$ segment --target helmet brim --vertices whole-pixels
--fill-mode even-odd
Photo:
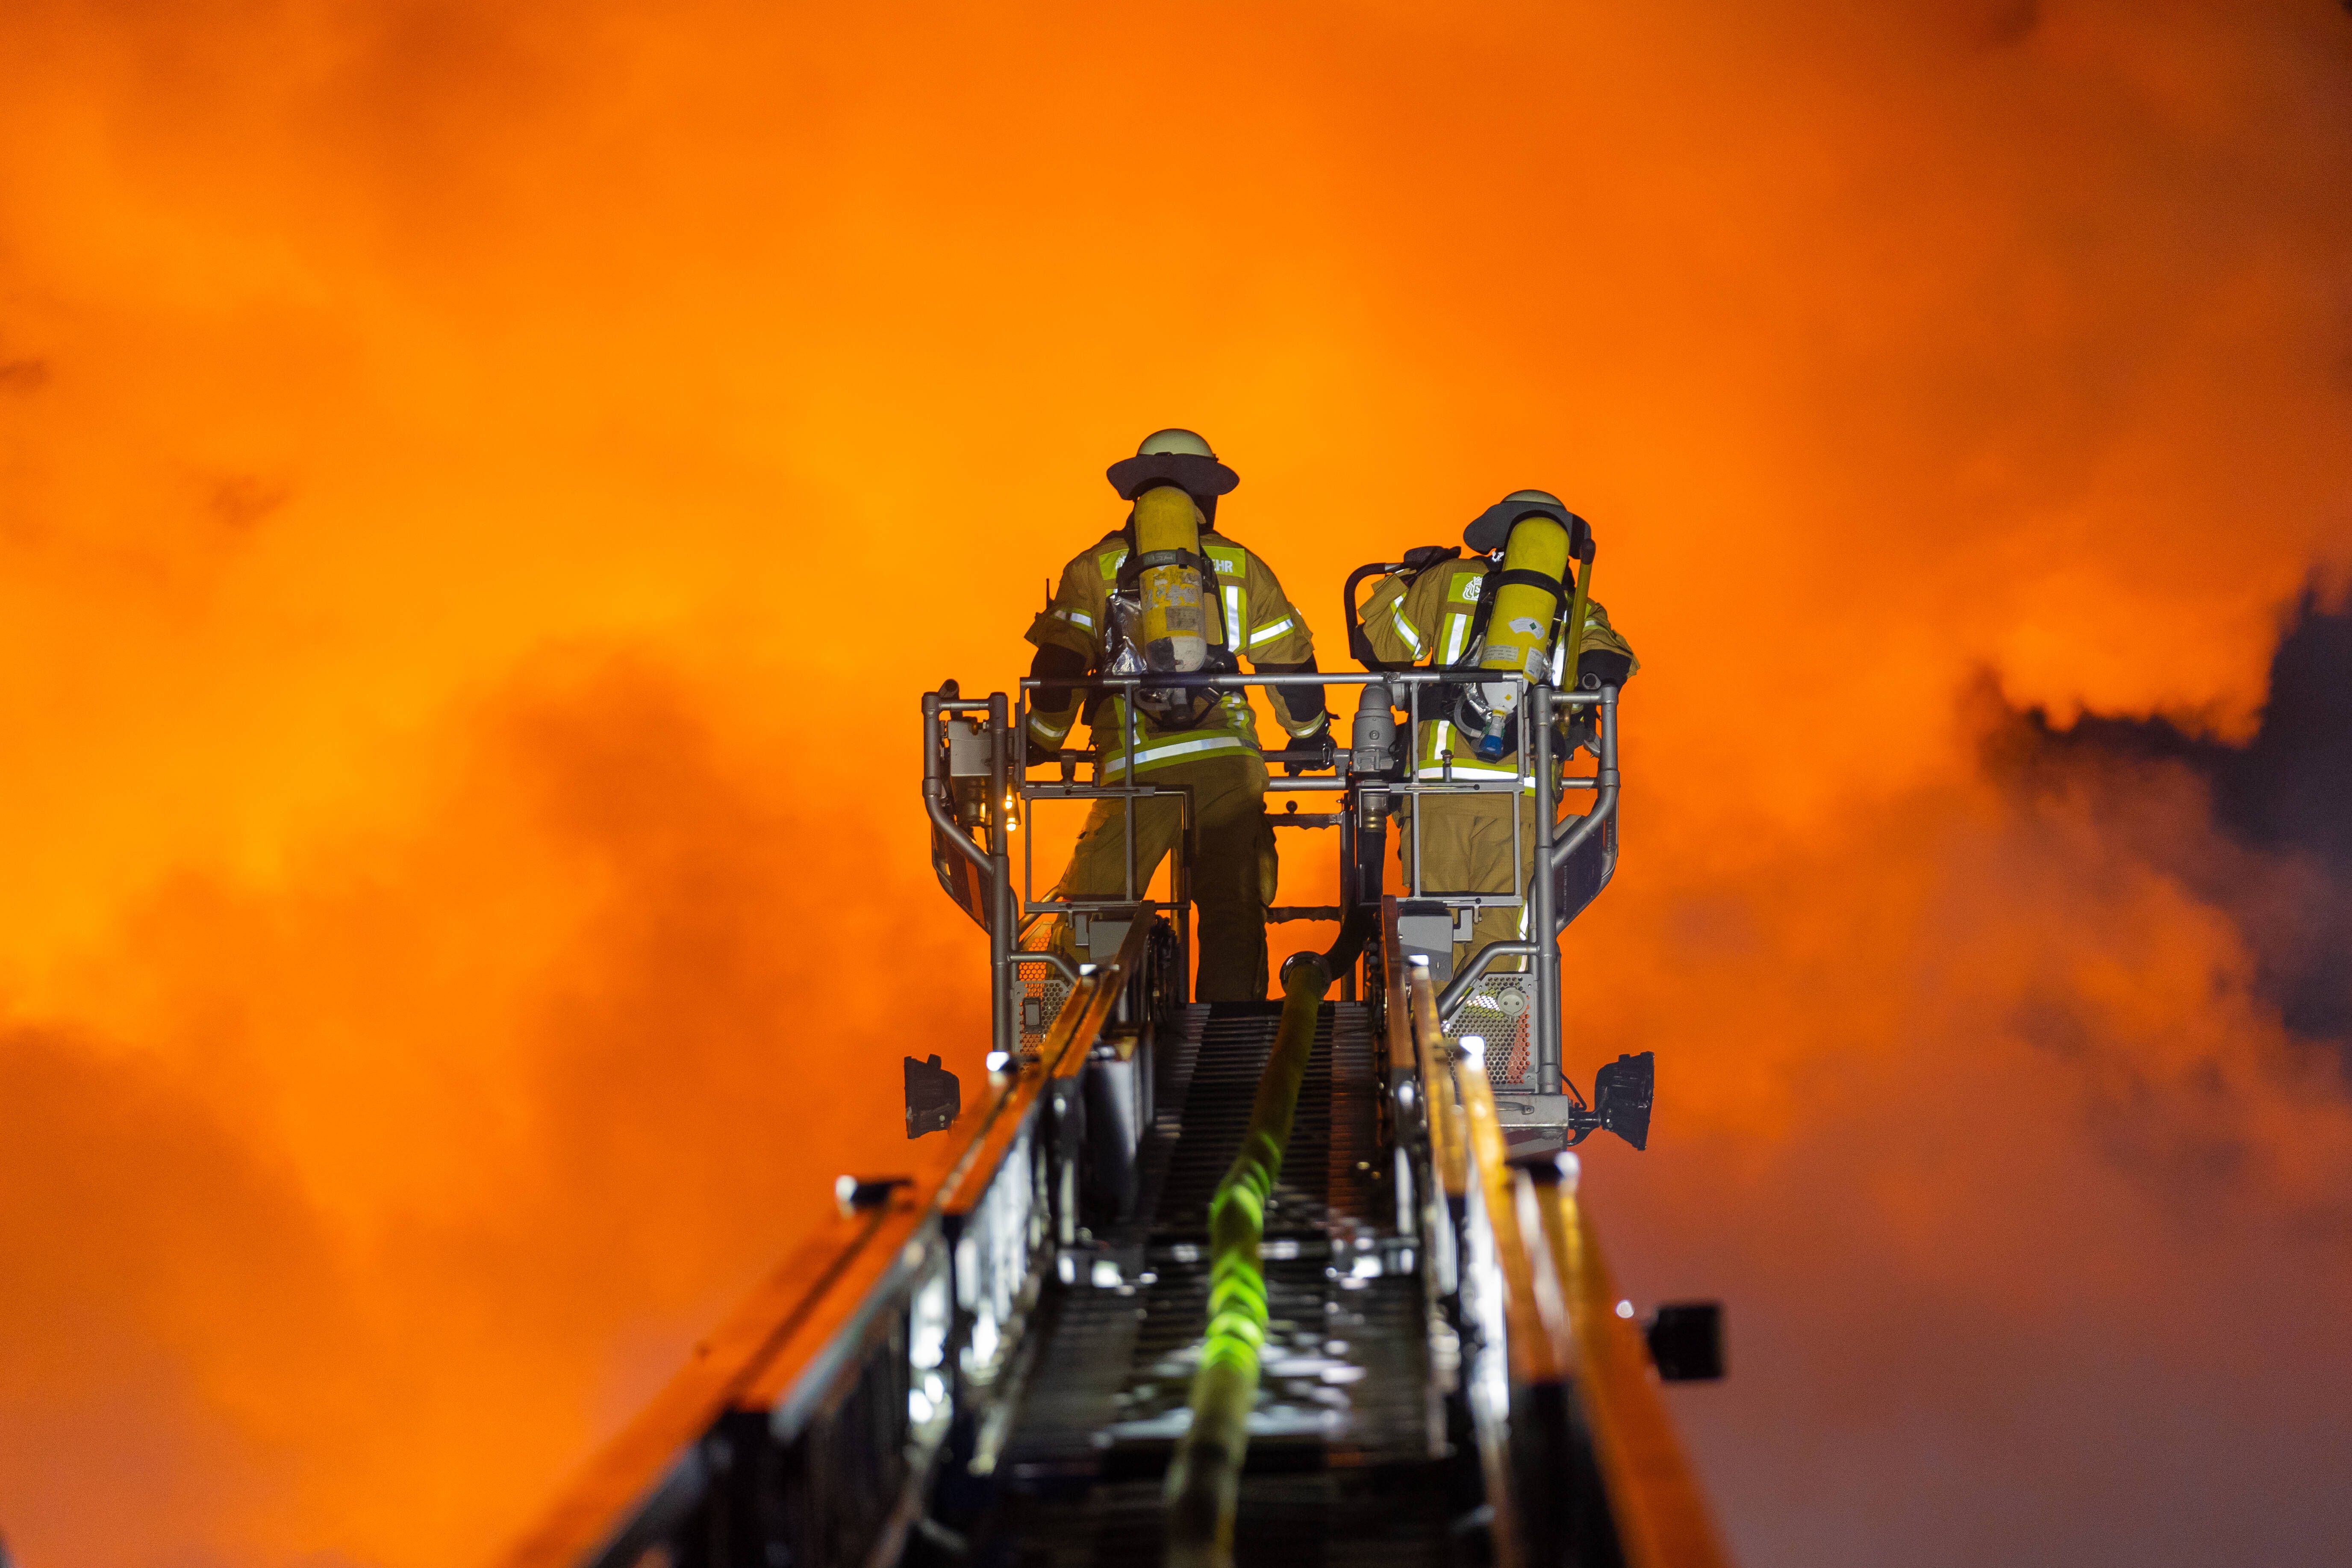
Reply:
[[[1133,457],[1112,464],[1107,471],[1108,480],[1121,500],[1133,500],[1146,489],[1163,485],[1174,485],[1198,500],[1222,496],[1238,487],[1238,475],[1213,458],[1187,453],[1160,453]]]
[[[1552,518],[1576,536],[1583,521],[1559,505],[1521,500],[1496,502],[1465,526],[1463,537],[1466,547],[1479,553],[1489,553],[1505,546],[1512,526],[1524,517],[1538,515]]]

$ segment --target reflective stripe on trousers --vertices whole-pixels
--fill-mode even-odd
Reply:
[[[1238,735],[1223,732],[1173,742],[1159,742],[1138,748],[1132,754],[1137,773],[1148,773],[1185,760],[1199,760],[1227,753],[1256,754],[1255,748]],[[1122,751],[1107,751],[1101,757],[1097,773],[1098,782],[1108,784],[1125,776],[1128,754]]]

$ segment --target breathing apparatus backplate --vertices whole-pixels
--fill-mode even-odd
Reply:
[[[1591,560],[1592,534],[1589,522],[1562,507],[1525,500],[1507,500],[1492,505],[1465,528],[1464,542],[1472,551],[1488,554],[1506,546],[1511,527],[1523,517],[1539,515],[1554,519],[1569,531],[1570,557],[1580,561]]]
[[[1137,690],[1137,708],[1163,731],[1182,731],[1199,728],[1221,710],[1224,694],[1219,688],[1153,688],[1147,685]],[[1239,664],[1230,648],[1213,645],[1200,673],[1239,675]]]
[[[1107,477],[1120,499],[1132,501],[1148,489],[1160,485],[1173,485],[1197,500],[1219,497],[1238,487],[1238,475],[1214,458],[1189,453],[1155,453],[1121,459],[1107,468]]]
[[[1117,646],[1124,639],[1139,662],[1142,649],[1132,645],[1140,617],[1141,576],[1147,569],[1166,566],[1188,568],[1199,574],[1207,596],[1216,597],[1217,570],[1213,561],[1188,550],[1139,551],[1133,516],[1111,537],[1123,539],[1128,550],[1116,573],[1103,627],[1102,668],[1108,672],[1117,659]],[[1183,731],[1200,727],[1222,708],[1223,693],[1214,688],[1145,688],[1137,692],[1136,707],[1164,731]],[[1209,641],[1204,672],[1239,674],[1239,667],[1229,642],[1234,629],[1223,626],[1220,616],[1221,639]],[[1213,459],[1189,454],[1150,454],[1113,466],[1114,484],[1120,470],[1136,465],[1183,462],[1210,465],[1228,476],[1227,490],[1238,479]],[[1149,489],[1176,481],[1160,475],[1139,481],[1129,500]],[[1097,692],[1089,700],[1085,716],[1091,725],[1108,693]]]

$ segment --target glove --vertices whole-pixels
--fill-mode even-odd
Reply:
[[[1090,673],[1090,662],[1086,656],[1055,643],[1039,646],[1029,674],[1034,679],[1083,679]],[[1074,690],[1036,693],[1032,702],[1032,712],[1066,730],[1077,717],[1071,710],[1083,694]]]
[[[1328,714],[1326,707],[1325,689],[1319,685],[1308,686],[1286,686],[1274,689],[1274,700],[1296,722],[1315,715],[1318,722],[1328,723]],[[1288,664],[1260,661],[1255,666],[1260,674],[1300,674],[1316,672],[1316,662],[1311,654],[1304,662]]]
[[[1287,776],[1297,776],[1311,769],[1331,768],[1336,760],[1333,749],[1329,726],[1331,715],[1327,711],[1320,716],[1320,728],[1309,736],[1294,738],[1293,745],[1312,745],[1318,749],[1318,757],[1305,762],[1286,760],[1283,765]]]
[[[1579,684],[1589,689],[1612,685],[1622,686],[1632,671],[1632,659],[1625,654],[1612,649],[1586,649],[1579,655],[1578,667]]]

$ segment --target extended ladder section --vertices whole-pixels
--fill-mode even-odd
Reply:
[[[1168,1557],[1168,1468],[1194,1416],[1188,1404],[1210,1315],[1210,1199],[1235,1160],[1276,1035],[1280,1004],[1186,1005],[1165,972],[1169,923],[1139,906],[1120,926],[1119,946],[1077,973],[1032,1051],[1009,1054],[940,1137],[911,1143],[904,1172],[842,1183],[838,1212],[751,1295],[504,1560],[510,1568],[802,1568],[835,1564],[1133,1564]],[[1321,1005],[1255,1249],[1265,1303],[1258,1379],[1230,1531],[1230,1560],[1243,1563],[1633,1564],[1637,1568],[1709,1568],[1724,1559],[1660,1396],[1661,1373],[1711,1375],[1715,1343],[1688,1313],[1645,1331],[1621,1307],[1567,1153],[1513,1157],[1488,1071],[1439,1026],[1440,984],[1400,942],[1400,901],[1389,897],[1361,966],[1361,996]]]

